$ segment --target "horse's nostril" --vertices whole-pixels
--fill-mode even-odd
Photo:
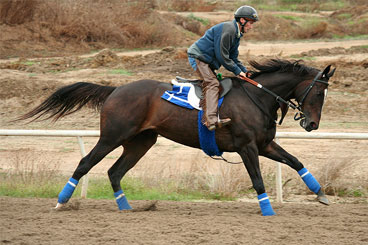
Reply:
[[[314,122],[311,122],[310,125],[311,128],[315,130],[318,129],[318,125]]]

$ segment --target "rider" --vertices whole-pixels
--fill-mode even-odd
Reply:
[[[211,131],[231,123],[231,118],[220,119],[217,114],[218,110],[217,106],[219,94],[219,82],[214,71],[218,69],[222,65],[231,72],[240,77],[245,77],[247,70],[238,59],[238,50],[240,39],[248,30],[252,29],[253,23],[259,20],[256,10],[250,6],[242,6],[236,10],[233,21],[223,22],[216,25],[207,30],[204,36],[191,45],[188,51],[188,56],[189,62],[192,67],[199,75],[203,81],[202,86],[204,93],[204,97],[201,101],[201,106],[204,111],[202,120],[205,126]]]

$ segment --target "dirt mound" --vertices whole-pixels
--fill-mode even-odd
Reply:
[[[119,57],[113,52],[109,49],[105,49],[101,51],[96,55],[94,56],[91,62],[91,67],[94,68],[102,66],[110,66],[111,64],[113,65],[119,62]]]
[[[122,56],[121,60],[123,64],[126,68],[136,70],[138,67],[140,71],[148,70],[153,70],[156,72],[162,72],[163,70],[167,72],[175,71],[176,72],[190,72],[190,67],[187,60],[187,55],[186,48],[181,48],[167,47],[158,52],[150,54],[144,56],[140,55],[132,57],[130,56]]]
[[[346,18],[350,18],[353,20],[357,19],[361,19],[365,17],[368,17],[368,4],[364,5],[362,5],[353,7],[349,7],[341,9],[342,10],[335,11],[329,16],[336,19],[345,20]]]
[[[343,36],[347,33],[351,35],[361,35],[368,34],[368,4],[360,5],[361,6],[351,7],[345,8],[338,11],[333,12],[329,17],[333,20],[334,26],[330,29],[334,33]]]

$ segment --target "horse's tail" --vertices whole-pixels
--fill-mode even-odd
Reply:
[[[66,86],[59,89],[50,96],[38,106],[31,111],[19,117],[14,121],[24,120],[35,117],[31,122],[41,118],[47,115],[47,117],[41,120],[46,120],[52,118],[54,122],[67,115],[69,115],[79,110],[84,106],[87,105],[99,111],[101,107],[107,98],[116,88],[111,86],[105,86],[89,83],[83,82],[79,82],[71,85]]]

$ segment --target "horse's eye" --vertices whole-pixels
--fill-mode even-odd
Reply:
[[[324,91],[321,90],[316,93],[318,96],[322,96],[327,97],[327,89],[322,90]]]
[[[319,91],[318,90],[317,95],[320,96],[324,95],[324,91]]]

